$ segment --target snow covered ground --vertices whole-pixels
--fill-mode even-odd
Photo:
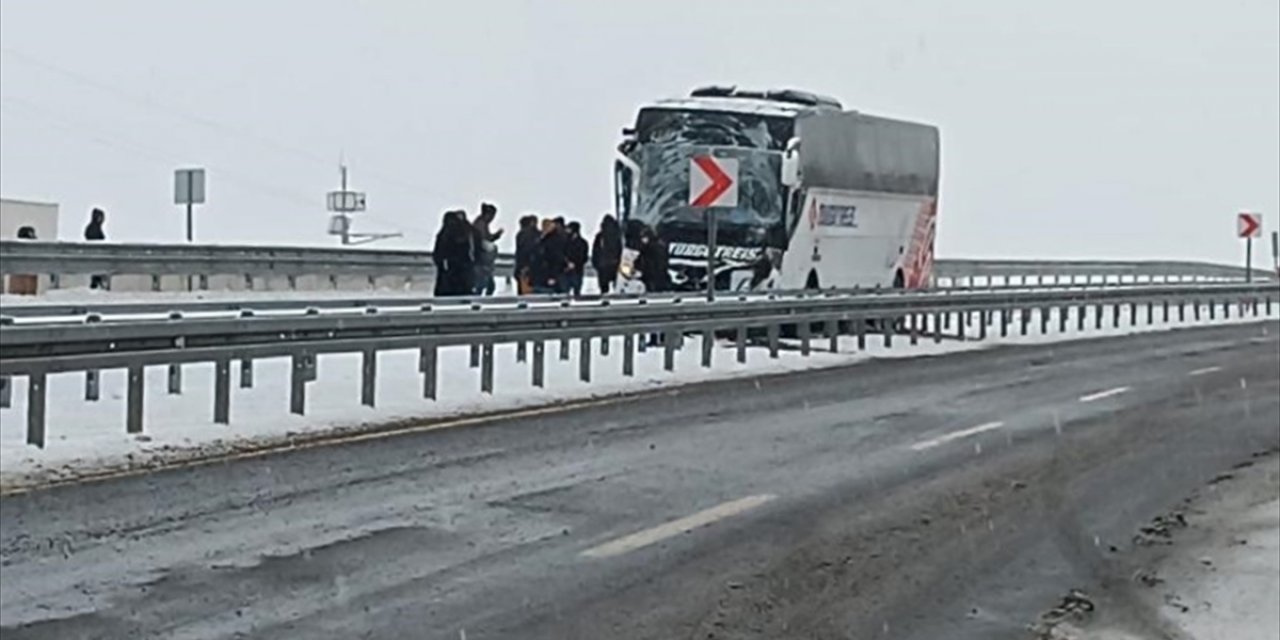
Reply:
[[[1166,627],[1162,637],[1201,640],[1276,640],[1280,635],[1280,455],[1273,454],[1243,463],[1248,466],[1223,475],[1179,512],[1188,524],[1172,532],[1170,550],[1141,574],[1147,586],[1140,597]],[[1046,635],[1054,640],[1140,640],[1147,637],[1123,628],[1126,624],[1104,622],[1110,612],[1099,610],[1095,622],[1062,625]]]
[[[559,360],[559,343],[547,343],[546,389],[532,387],[530,365],[517,363],[514,344],[495,348],[495,393],[480,394],[479,369],[471,369],[466,347],[441,349],[438,402],[422,399],[415,351],[386,352],[379,355],[376,409],[359,404],[360,360],[358,354],[320,356],[317,380],[308,385],[305,417],[288,413],[288,359],[277,359],[255,362],[253,389],[239,389],[239,366],[233,365],[231,425],[217,425],[212,420],[212,364],[189,365],[183,369],[183,394],[168,395],[165,367],[151,367],[146,371],[145,433],[138,437],[125,434],[125,376],[122,370],[102,372],[100,401],[83,401],[84,374],[53,374],[48,381],[47,447],[42,450],[26,445],[26,379],[14,378],[11,408],[0,409],[0,486],[9,489],[28,484],[220,453],[279,445],[315,437],[382,428],[390,424],[438,420],[475,413],[509,410],[636,392],[715,379],[772,374],[855,363],[874,358],[931,356],[998,345],[1053,341],[1168,329],[1196,323],[1145,325],[1145,312],[1139,309],[1139,326],[1128,327],[1126,307],[1121,329],[1108,328],[1059,334],[1055,317],[1048,334],[1039,335],[1039,318],[1032,318],[1031,335],[1000,338],[995,325],[984,342],[947,340],[939,345],[924,337],[913,347],[905,336],[895,337],[893,348],[884,348],[881,336],[867,335],[867,351],[857,353],[855,338],[842,337],[840,353],[826,353],[827,339],[813,340],[814,354],[806,358],[793,349],[784,350],[778,360],[769,359],[766,348],[749,348],[747,364],[737,364],[730,344],[717,345],[712,369],[700,367],[700,339],[691,336],[678,354],[675,372],[664,372],[660,348],[637,354],[633,379],[621,376],[621,338],[613,339],[609,356],[599,356],[599,343],[593,345],[592,383],[578,381],[578,343],[572,344],[568,361]],[[1252,318],[1238,319],[1234,314],[1230,322],[1254,322]]]

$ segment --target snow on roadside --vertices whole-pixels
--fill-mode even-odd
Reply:
[[[239,389],[239,367],[233,365],[231,425],[212,423],[212,364],[187,365],[183,370],[183,395],[168,395],[165,366],[146,370],[145,435],[131,437],[125,433],[125,380],[123,370],[101,372],[101,400],[91,404],[83,399],[83,373],[55,374],[48,378],[47,445],[43,450],[25,445],[26,380],[14,378],[11,408],[0,409],[0,486],[6,489],[58,479],[293,442],[304,439],[382,428],[388,425],[437,420],[481,412],[494,412],[645,391],[704,381],[825,368],[880,358],[939,355],[1005,344],[1020,344],[1117,335],[1205,324],[1195,322],[1147,325],[1140,309],[1139,326],[1127,327],[1127,309],[1122,309],[1122,327],[1059,334],[1055,318],[1048,334],[1039,335],[1039,321],[1032,322],[1029,336],[998,337],[998,326],[993,326],[986,342],[947,340],[937,344],[925,336],[913,347],[906,336],[895,337],[893,348],[884,348],[881,336],[867,335],[867,351],[857,353],[855,338],[841,337],[839,354],[825,352],[827,340],[815,338],[813,354],[807,358],[788,348],[772,361],[764,348],[749,348],[747,364],[738,364],[729,345],[717,345],[713,368],[700,367],[700,339],[692,335],[678,354],[675,372],[663,371],[661,348],[637,354],[633,379],[621,376],[621,338],[613,338],[609,356],[599,356],[599,343],[592,344],[592,383],[578,381],[578,342],[572,343],[568,360],[560,361],[558,342],[546,344],[546,389],[532,387],[529,364],[517,364],[514,344],[495,347],[495,393],[484,396],[479,391],[479,370],[471,368],[466,347],[441,349],[438,401],[423,400],[415,350],[379,353],[376,409],[359,404],[360,356],[353,354],[320,356],[317,380],[309,384],[307,414],[301,417],[288,413],[288,359],[272,359],[255,362],[253,389]],[[1256,322],[1254,318],[1233,318],[1229,322]],[[1009,333],[1017,334],[1020,327],[1014,322]]]
[[[1221,475],[1182,508],[1161,519],[1143,535],[1156,536],[1154,559],[1134,576],[1139,602],[1153,613],[1165,637],[1200,640],[1273,640],[1280,637],[1280,498],[1280,456],[1273,451],[1240,464],[1230,472]],[[1041,630],[1041,638],[1052,640],[1138,640],[1148,636],[1125,628],[1134,616],[1101,608],[1095,612],[1086,598],[1087,606],[1071,611],[1061,606],[1048,616],[1064,619]],[[1081,598],[1070,595],[1063,603]]]

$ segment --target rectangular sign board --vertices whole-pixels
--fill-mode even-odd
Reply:
[[[179,169],[175,171],[174,203],[179,205],[192,204],[203,204],[205,200],[205,171],[202,167],[193,169]]]

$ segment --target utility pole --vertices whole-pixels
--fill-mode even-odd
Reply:
[[[334,214],[330,217],[329,234],[338,236],[343,246],[362,244],[383,239],[401,237],[402,233],[357,233],[352,231],[353,213],[366,211],[366,193],[351,191],[348,187],[348,169],[344,161],[340,158],[340,190],[327,193],[327,209]]]

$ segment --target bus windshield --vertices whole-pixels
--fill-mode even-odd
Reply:
[[[703,227],[705,223],[702,210],[689,207],[689,174],[691,157],[696,154],[711,154],[713,149],[685,144],[646,144],[639,147],[637,157],[640,170],[636,207],[632,218],[660,231],[676,227]],[[723,228],[737,230],[733,235],[742,238],[743,243],[758,246],[772,245],[784,237],[784,189],[780,182],[781,154],[774,152],[717,148],[713,155],[736,158],[739,162],[738,189],[738,207],[718,210],[718,224]]]
[[[726,146],[777,151],[783,151],[790,138],[794,135],[795,118],[731,112],[657,108],[644,108],[638,114],[636,132],[640,144],[672,144],[677,143],[713,146]]]

